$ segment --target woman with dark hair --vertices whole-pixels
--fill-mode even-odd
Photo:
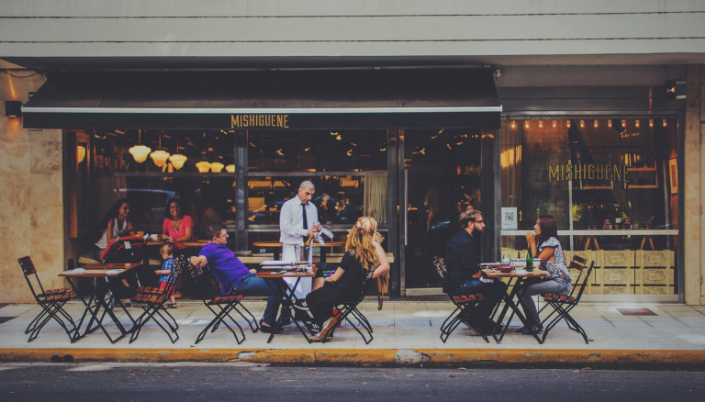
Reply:
[[[102,235],[99,240],[95,243],[94,251],[96,260],[99,260],[101,254],[107,247],[113,241],[122,233],[133,229],[132,224],[128,219],[130,208],[128,200],[120,197],[106,213],[99,224],[98,228],[102,231]]]
[[[194,223],[192,218],[188,215],[182,215],[182,205],[179,199],[172,199],[167,202],[165,210],[165,215],[166,217],[163,224],[162,238],[166,240],[176,248],[182,250],[187,247],[181,243],[192,241],[193,237],[193,231]]]
[[[544,215],[539,217],[534,228],[534,233],[528,232],[526,236],[532,257],[542,259],[540,268],[548,272],[548,276],[528,282],[518,292],[528,323],[528,327],[524,327],[516,331],[525,334],[533,334],[542,331],[542,325],[535,305],[532,296],[549,293],[559,295],[566,295],[570,293],[572,277],[569,272],[562,247],[557,238],[557,225],[554,217],[550,215]]]

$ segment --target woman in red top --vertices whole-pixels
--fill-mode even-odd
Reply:
[[[194,222],[190,216],[181,214],[181,202],[177,199],[173,199],[168,201],[165,215],[172,218],[165,218],[163,225],[162,238],[173,244],[176,249],[184,249],[187,247],[181,243],[192,241],[193,237],[193,232]]]

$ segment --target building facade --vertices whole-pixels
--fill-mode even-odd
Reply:
[[[483,240],[483,260],[526,255],[525,234],[542,214],[555,215],[563,248],[595,260],[597,269],[587,290],[592,300],[679,301],[694,305],[705,303],[701,249],[702,197],[701,172],[705,38],[699,28],[705,21],[705,5],[700,2],[630,1],[600,4],[511,1],[500,4],[456,1],[392,3],[380,1],[336,2],[161,2],[11,1],[0,4],[0,95],[24,105],[22,117],[2,116],[3,218],[3,302],[30,301],[16,259],[30,254],[47,282],[72,263],[93,243],[93,226],[117,198],[130,198],[134,223],[149,232],[159,231],[167,198],[179,197],[202,225],[215,216],[229,223],[234,249],[260,251],[252,242],[276,239],[279,207],[302,179],[313,179],[319,189],[317,203],[322,222],[341,236],[358,215],[375,215],[387,239],[384,247],[394,254],[392,292],[398,295],[434,294],[440,291],[429,260],[441,254],[458,212],[470,207],[482,210],[490,224]],[[129,150],[139,145],[186,157],[184,162],[147,158],[142,162]]]

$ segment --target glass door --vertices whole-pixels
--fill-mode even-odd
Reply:
[[[432,263],[434,256],[444,257],[447,241],[459,228],[457,219],[460,212],[469,209],[481,209],[481,167],[482,151],[480,130],[464,129],[437,129],[433,130],[407,130],[404,146],[404,173],[401,178],[405,183],[402,203],[406,208],[401,218],[406,221],[402,228],[406,232],[405,243],[400,247],[404,252],[404,276],[406,289],[423,288],[437,288],[442,286],[439,278]]]

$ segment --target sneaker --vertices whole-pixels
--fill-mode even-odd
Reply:
[[[310,311],[305,300],[300,300],[296,302],[293,305],[294,308],[301,311]]]

